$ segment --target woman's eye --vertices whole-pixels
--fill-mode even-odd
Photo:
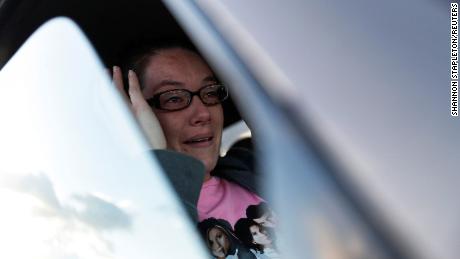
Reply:
[[[208,91],[205,94],[205,96],[208,98],[215,98],[219,97],[219,93],[218,90],[214,89],[212,89]]]
[[[182,98],[177,96],[172,96],[174,97],[170,97],[165,101],[168,103],[179,103],[183,101],[183,99]]]
[[[211,91],[207,93],[206,96],[209,97],[217,97],[218,95],[217,91]]]

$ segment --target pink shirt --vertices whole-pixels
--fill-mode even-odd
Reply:
[[[260,197],[253,193],[236,184],[220,178],[218,177],[212,177],[208,181],[204,182],[201,190],[197,208],[199,221],[212,217],[219,219],[226,219],[233,227],[238,219],[246,217],[246,208],[250,205],[256,205],[263,201]]]

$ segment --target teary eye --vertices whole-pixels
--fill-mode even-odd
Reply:
[[[218,96],[218,94],[216,90],[212,90],[214,91],[210,91],[205,94],[209,97],[213,97]]]
[[[171,97],[170,97],[164,102],[169,103],[179,103],[183,101],[183,98],[182,98],[178,96],[173,96]]]

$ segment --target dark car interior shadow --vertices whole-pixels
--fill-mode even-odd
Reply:
[[[106,67],[110,67],[116,64],[120,64],[124,50],[140,39],[158,40],[171,39],[182,41],[189,41],[188,37],[161,1],[143,0],[134,0],[130,1],[116,0],[109,1],[101,0],[88,1],[84,0],[2,0],[0,4],[0,70],[33,32],[45,22],[55,17],[62,16],[69,17],[79,25],[94,47]],[[241,117],[232,100],[224,103],[225,123],[226,127],[242,118]]]

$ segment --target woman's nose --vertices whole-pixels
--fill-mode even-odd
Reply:
[[[193,113],[192,116],[191,121],[192,125],[198,125],[205,124],[209,123],[209,122],[211,118],[211,114],[209,109],[210,107],[205,105],[198,96],[193,96],[192,100],[190,105]]]

